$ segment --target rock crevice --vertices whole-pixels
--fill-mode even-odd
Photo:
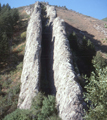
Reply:
[[[27,31],[26,50],[25,48],[24,62],[22,74],[21,79],[21,89],[19,97],[18,106],[21,109],[29,109],[31,105],[32,99],[37,95],[38,91],[42,91],[48,94],[46,95],[51,94],[56,96],[57,107],[59,114],[62,119],[63,120],[83,120],[82,115],[83,117],[83,110],[84,104],[82,96],[82,89],[80,85],[76,82],[76,76],[73,68],[72,57],[71,50],[70,52],[69,42],[66,35],[65,26],[64,20],[63,20],[58,17],[57,18],[55,7],[47,5],[46,6],[42,6],[38,1],[35,5],[34,10],[31,16],[31,18],[28,25]],[[46,8],[45,10],[42,8]]]

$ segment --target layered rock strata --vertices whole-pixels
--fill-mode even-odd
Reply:
[[[27,30],[26,43],[25,53],[23,63],[24,61],[23,68],[21,78],[21,88],[18,103],[18,107],[21,109],[28,109],[30,108],[33,97],[38,93],[39,88],[40,72],[40,65],[41,49],[41,44],[42,34],[42,30],[41,13],[41,8],[40,3],[36,2],[33,13],[32,12],[31,18],[29,22]]]

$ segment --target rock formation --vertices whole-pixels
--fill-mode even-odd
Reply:
[[[83,108],[83,103],[82,94],[81,90],[82,91],[80,86],[76,80],[76,75],[74,73],[72,62],[72,56],[70,51],[69,42],[67,39],[65,29],[64,21],[62,19],[58,18],[56,18],[53,23],[53,28],[54,46],[54,60],[53,67],[54,75],[54,79],[56,90],[56,99],[59,112],[59,114],[62,119],[63,120],[82,120]]]
[[[23,69],[21,77],[21,88],[19,97],[18,106],[21,109],[29,109],[31,105],[32,99],[38,92],[39,88],[40,71],[40,65],[41,49],[41,42],[42,36],[41,38],[42,31],[41,14],[41,10],[40,3],[37,2],[35,5],[34,10],[31,16],[31,18],[28,25],[27,32],[27,36],[25,52],[24,58],[23,63],[24,61],[23,68]]]
[[[34,11],[34,7],[32,6],[27,6],[26,8],[25,6],[25,10],[28,15],[31,15],[33,12]]]
[[[50,23],[53,22],[53,21],[56,17],[57,14],[56,13],[55,7],[53,6],[50,7],[48,4],[46,7],[47,17],[51,18],[49,20]]]
[[[40,74],[47,74],[45,75],[41,75],[42,77],[47,79],[47,80],[50,84],[48,85],[52,88],[45,88],[47,92],[48,90],[47,94],[52,94],[56,95],[57,108],[60,116],[63,120],[83,120],[82,115],[83,117],[83,106],[84,104],[82,96],[82,89],[78,82],[77,82],[75,73],[73,69],[72,56],[69,45],[69,41],[67,39],[65,28],[64,20],[63,20],[58,17],[56,17],[56,12],[55,7],[47,5],[46,6],[46,17],[47,15],[46,19],[44,13],[42,19],[42,23],[41,22],[41,17],[39,16],[42,16],[41,12],[40,3],[37,2],[35,5],[34,12],[32,13],[30,21],[27,30],[27,37],[26,48],[25,52],[23,69],[21,79],[21,83],[22,83],[21,87],[21,91],[19,96],[18,107],[21,109],[29,109],[31,105],[32,98],[38,93],[39,89],[39,83],[41,87],[41,84],[43,84],[39,82],[43,81],[40,76]],[[42,42],[42,49],[41,48],[41,40]],[[44,21],[45,25],[43,25],[42,24],[43,22]],[[40,72],[40,65],[42,70]],[[41,56],[41,60],[40,62],[40,58]],[[43,29],[42,31],[42,27],[43,26]],[[41,55],[41,49],[42,53]]]

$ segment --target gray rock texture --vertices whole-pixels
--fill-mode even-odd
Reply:
[[[27,6],[26,8],[25,6],[25,10],[28,15],[31,15],[33,13],[34,9],[33,5],[31,8],[31,6]]]
[[[36,2],[33,13],[32,12],[31,18],[28,25],[27,32],[27,36],[25,52],[23,63],[23,68],[21,78],[21,87],[18,103],[18,107],[21,109],[28,109],[30,108],[33,97],[38,93],[39,87],[40,71],[40,65],[41,49],[42,29],[41,14],[41,10],[40,3]]]
[[[55,7],[53,6],[46,5],[47,18],[48,16],[49,18],[49,23],[53,22],[53,21],[56,17],[57,16]]]
[[[43,17],[44,21],[46,20],[43,31],[43,34],[42,32],[42,28],[41,15],[42,17],[40,3],[37,2],[35,5],[34,10],[31,16],[31,18],[28,25],[27,32],[27,37],[25,53],[24,58],[24,62],[22,74],[21,79],[21,88],[19,97],[18,106],[21,109],[29,109],[31,105],[32,100],[37,94],[39,90],[40,80],[40,75],[41,73],[40,68],[44,68],[41,64],[41,63],[45,66],[46,69],[44,73],[49,74],[45,77],[50,81],[51,85],[51,90],[50,94],[52,94],[56,95],[57,108],[59,112],[59,116],[64,120],[83,120],[82,115],[83,117],[83,108],[85,104],[82,97],[82,89],[76,79],[77,78],[73,69],[72,56],[70,49],[69,42],[67,38],[65,28],[65,24],[64,20],[63,20],[58,17],[56,17],[56,12],[55,7],[47,5],[46,6],[46,12],[47,18]],[[41,39],[44,44],[44,48],[42,50],[41,45]],[[43,55],[42,56],[47,60],[42,60],[41,57],[41,50]]]
[[[59,114],[62,119],[63,120],[82,120],[83,108],[83,102],[82,95],[82,91],[80,86],[76,80],[76,76],[74,73],[72,62],[72,56],[70,51],[69,42],[67,39],[65,29],[65,25],[63,20],[58,17],[54,20],[53,24],[53,28],[54,48],[54,56],[53,54],[54,60],[53,65],[54,77],[54,81],[56,89],[56,95],[57,107],[59,111]]]

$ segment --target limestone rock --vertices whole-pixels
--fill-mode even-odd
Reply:
[[[27,6],[26,8],[25,6],[25,10],[28,15],[31,15],[33,13],[34,9],[33,5],[31,8],[31,6]]]
[[[57,107],[59,111],[59,114],[62,119],[63,120],[83,120],[82,116],[83,112],[83,102],[84,104],[82,97],[82,91],[81,87],[76,81],[76,76],[73,69],[72,60],[72,56],[70,51],[69,42],[67,39],[65,29],[65,25],[63,20],[58,17],[54,20],[53,24],[53,28],[54,48],[54,60],[53,67],[54,75],[54,79],[56,90],[56,95]]]
[[[73,68],[72,55],[70,49],[69,42],[67,38],[65,28],[65,24],[64,20],[63,20],[58,17],[56,19],[56,12],[55,7],[47,5],[46,6],[46,14],[49,19],[49,24],[45,27],[43,31],[44,33],[42,33],[41,10],[40,3],[37,2],[35,5],[34,10],[31,16],[31,18],[28,25],[27,32],[27,37],[25,53],[24,58],[24,62],[21,80],[22,86],[21,84],[21,89],[19,97],[18,106],[21,109],[28,109],[30,108],[33,97],[36,96],[39,90],[40,74],[41,74],[40,67],[40,63],[42,67],[43,67],[40,61],[41,53],[41,40],[43,35],[43,40],[45,40],[45,45],[46,52],[43,48],[45,56],[49,56],[47,58],[47,62],[43,62],[47,65],[45,65],[47,68],[44,73],[47,71],[47,80],[52,80],[49,82],[53,84],[49,86],[54,90],[51,90],[51,94],[57,95],[56,96],[57,108],[59,112],[59,116],[64,120],[83,120],[82,116],[84,115],[83,109],[85,104],[82,97],[82,89],[78,82],[77,82],[75,73]],[[48,32],[47,35],[45,32]]]
[[[54,6],[51,6],[47,5],[46,8],[47,13],[47,17],[49,17],[50,21],[49,20],[50,23],[53,22],[53,21],[56,17],[57,13],[56,15],[56,10]]]
[[[31,105],[32,99],[38,92],[39,88],[40,71],[40,64],[41,48],[41,42],[42,36],[41,38],[42,30],[41,14],[41,10],[40,3],[36,2],[33,13],[32,12],[31,18],[28,25],[27,32],[27,36],[25,52],[23,64],[23,68],[21,78],[21,87],[18,103],[18,107],[21,109],[29,109]]]

